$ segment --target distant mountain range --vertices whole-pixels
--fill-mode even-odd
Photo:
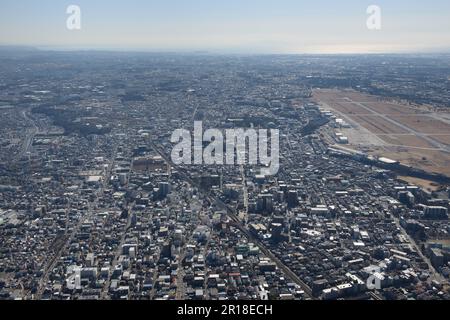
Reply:
[[[36,48],[31,46],[16,46],[0,45],[0,52],[9,52],[26,51],[28,52],[33,51],[38,51],[40,50]]]

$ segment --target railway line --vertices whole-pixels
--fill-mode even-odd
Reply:
[[[278,268],[282,270],[285,274],[288,277],[301,288],[310,299],[314,299],[311,288],[301,279],[287,266],[279,259],[261,242],[245,227],[239,219],[234,209],[225,204],[223,201],[217,198],[210,195],[205,195],[207,199],[210,203],[215,203],[220,205],[226,211],[228,216],[233,222],[234,226],[240,230],[248,240],[252,241],[263,253],[273,261],[274,261]],[[189,183],[194,186],[199,187],[179,166],[175,165],[167,155],[155,144],[151,143],[152,148],[169,164],[178,170],[184,179]]]

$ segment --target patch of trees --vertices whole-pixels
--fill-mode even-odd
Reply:
[[[100,128],[96,126],[96,124],[79,122],[74,121],[81,116],[78,112],[68,109],[58,108],[53,106],[43,105],[32,109],[32,113],[36,113],[43,114],[49,117],[53,121],[54,125],[61,127],[64,129],[66,135],[73,133],[77,133],[85,136],[93,134],[98,135],[102,135],[110,132],[112,130],[110,128],[104,126]]]

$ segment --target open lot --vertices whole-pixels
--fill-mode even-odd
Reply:
[[[428,171],[450,175],[450,113],[437,113],[426,107],[404,105],[391,101],[385,101],[380,98],[350,90],[324,89],[315,89],[312,96],[321,106],[334,112],[336,116],[342,118],[350,124],[352,128],[339,130],[349,138],[350,147],[367,152],[374,155],[388,157],[409,165]]]
[[[427,149],[434,150],[433,146],[430,143],[423,139],[414,135],[408,134],[399,135],[401,134],[397,135],[378,135],[378,138],[379,137],[393,146],[407,146],[411,148],[418,149]]]
[[[398,116],[392,115],[391,118],[396,121],[408,127],[418,131],[421,133],[432,135],[430,134],[450,134],[450,125],[442,121],[428,116],[422,115],[415,116],[413,115],[404,115]]]
[[[441,135],[431,135],[432,138],[440,142],[445,144],[450,145],[450,134],[443,134]]]
[[[408,133],[408,131],[392,123],[385,121],[381,116],[375,115],[359,115],[357,116],[352,116],[352,119],[366,128],[371,132],[377,134],[404,134]]]

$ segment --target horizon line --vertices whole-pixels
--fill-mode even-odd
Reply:
[[[0,44],[0,52],[6,49],[15,49],[19,51],[26,51],[31,52],[35,51],[44,52],[85,52],[124,53],[138,53],[161,54],[199,54],[222,55],[244,55],[248,56],[263,55],[283,55],[287,56],[304,55],[320,55],[329,56],[333,55],[337,56],[352,55],[432,55],[445,55],[450,54],[450,49],[445,49],[437,50],[437,49],[410,51],[385,51],[375,52],[371,51],[361,52],[283,52],[270,52],[266,51],[256,52],[244,50],[220,49],[180,49],[146,48],[135,48],[131,47],[127,48],[109,47],[90,47],[78,46],[74,47],[68,46],[38,45],[27,45],[23,44],[19,45],[9,44]]]

